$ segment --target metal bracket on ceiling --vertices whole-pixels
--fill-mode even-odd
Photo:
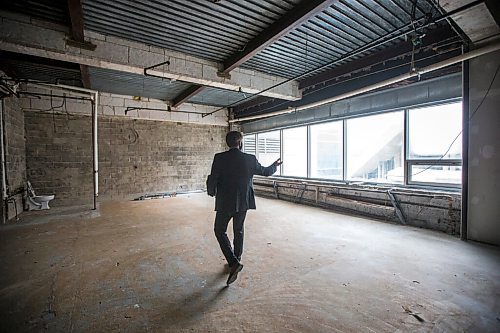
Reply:
[[[225,73],[222,71],[217,71],[217,76],[222,78],[229,79],[230,81],[231,77],[230,73]]]
[[[83,42],[75,40],[71,38],[66,38],[65,41],[66,41],[66,45],[69,46],[87,50],[93,51],[96,49],[96,45],[86,41]]]

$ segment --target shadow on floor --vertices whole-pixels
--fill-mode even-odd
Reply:
[[[198,290],[193,290],[189,293],[177,296],[177,300],[176,305],[165,310],[162,315],[166,323],[173,324],[177,326],[182,326],[186,324],[200,319],[206,314],[212,311],[216,305],[221,303],[221,299],[225,298],[230,287],[225,284],[227,277],[227,271],[226,268],[212,277],[213,278]]]

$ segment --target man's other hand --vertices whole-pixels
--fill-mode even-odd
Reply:
[[[281,165],[282,165],[283,161],[282,162],[281,158],[279,158],[272,164],[277,167]]]

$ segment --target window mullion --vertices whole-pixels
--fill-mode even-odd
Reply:
[[[306,137],[307,143],[307,169],[306,176],[307,178],[311,178],[311,135],[310,126],[307,126],[307,133]]]
[[[408,141],[409,136],[408,109],[404,109],[404,127],[403,150],[404,148],[403,155],[403,181],[405,185],[409,185],[409,176],[408,172],[409,168],[408,161],[408,145],[409,139]]]
[[[345,181],[347,180],[347,121],[345,118],[343,121],[342,119],[343,125],[343,131],[342,129],[343,135],[342,134],[343,139],[342,141],[343,145],[343,151],[342,155],[343,161],[343,175],[342,180]]]

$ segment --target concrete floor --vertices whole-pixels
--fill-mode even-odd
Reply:
[[[338,214],[324,210],[269,199],[257,198],[258,210],[247,215],[244,261],[245,267],[234,284],[226,289],[223,258],[213,233],[213,199],[201,194],[188,196],[139,202],[115,202],[102,205],[99,217],[59,219],[36,224],[28,217],[18,225],[0,227],[0,327],[2,332],[44,331],[59,332],[402,332],[500,332],[500,249],[466,242],[444,234]]]

